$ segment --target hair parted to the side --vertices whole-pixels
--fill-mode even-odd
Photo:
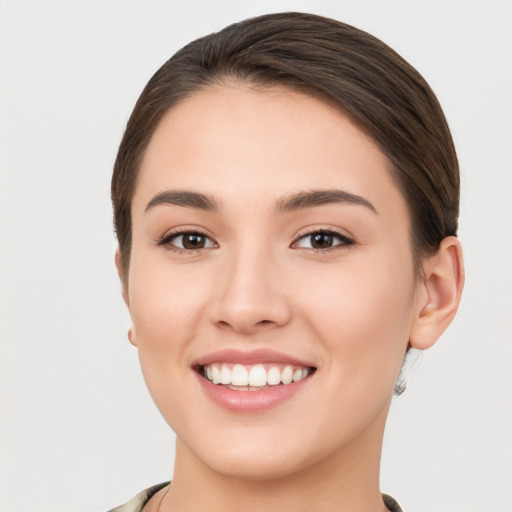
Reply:
[[[457,233],[459,201],[459,169],[452,138],[442,110],[433,92],[418,72],[393,50],[380,40],[361,30],[333,19],[302,13],[278,13],[248,19],[191,42],[168,60],[149,81],[138,100],[129,120],[119,148],[112,179],[112,197],[115,227],[126,280],[131,250],[131,204],[142,159],[149,142],[164,114],[181,100],[206,87],[235,80],[258,86],[279,85],[316,96],[336,106],[372,138],[390,161],[390,170],[408,205],[411,216],[411,240],[416,263],[424,256],[435,253],[444,237]]]

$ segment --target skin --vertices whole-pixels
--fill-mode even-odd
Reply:
[[[276,87],[258,90],[241,84],[226,84],[195,93],[169,111],[158,126],[144,157],[132,204],[133,246],[124,297],[132,317],[131,342],[137,346],[146,383],[161,413],[178,436],[173,486],[150,501],[146,508],[179,511],[263,510],[368,511],[385,510],[379,490],[379,465],[383,433],[393,389],[408,344],[424,350],[433,344],[450,322],[458,306],[463,280],[460,245],[455,238],[444,239],[439,253],[423,261],[423,277],[415,273],[409,235],[410,218],[406,202],[390,176],[388,161],[375,144],[340,112],[318,99]],[[192,364],[198,358],[225,347],[248,351],[265,347],[311,363],[317,370],[296,395],[272,409],[245,413],[226,411],[204,394]],[[291,195],[314,190],[341,190],[364,199],[370,205],[338,202],[282,211],[275,208]],[[184,190],[201,193],[216,200],[216,211],[165,203],[146,209],[152,199],[168,190]],[[183,251],[179,235],[169,241],[169,233],[199,231],[207,237],[205,248]],[[312,249],[311,232],[333,230],[332,248]]]

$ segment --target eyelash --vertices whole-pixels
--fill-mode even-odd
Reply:
[[[316,253],[325,253],[330,252],[336,250],[345,249],[356,244],[355,240],[335,229],[323,229],[315,229],[309,232],[303,233],[291,244],[291,248],[292,247],[302,240],[313,237],[315,235],[321,235],[333,237],[338,242],[337,244],[327,248],[302,248]]]
[[[196,253],[201,249],[208,249],[213,248],[217,246],[217,244],[211,237],[200,231],[192,229],[188,230],[179,230],[174,232],[168,233],[156,242],[157,246],[163,246],[179,254],[185,253],[186,254],[192,254]],[[201,237],[213,243],[213,247],[202,247],[195,249],[189,249],[175,246],[171,242],[181,236],[181,237],[190,236],[194,236]]]
[[[203,232],[191,229],[193,230],[182,230],[169,233],[165,235],[156,242],[157,246],[163,246],[180,254],[184,253],[189,254],[197,253],[200,249],[208,249],[218,247],[218,244],[210,237]],[[293,241],[289,247],[294,248],[300,241],[316,235],[321,235],[333,237],[338,243],[330,247],[325,248],[303,247],[306,250],[318,253],[325,253],[350,247],[356,243],[355,240],[340,232],[334,229],[316,229],[302,234]],[[178,247],[172,244],[173,239],[176,239],[181,236],[195,236],[203,238],[210,241],[213,245],[209,247],[201,247],[194,249],[190,249]]]

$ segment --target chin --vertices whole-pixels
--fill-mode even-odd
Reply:
[[[225,477],[251,482],[264,482],[280,480],[300,472],[307,467],[306,461],[302,460],[295,456],[287,456],[283,454],[256,453],[250,453],[246,450],[242,452],[234,452],[231,450],[222,454],[215,453],[201,461],[217,473]]]
[[[204,470],[212,471],[224,477],[250,482],[265,482],[281,480],[305,472],[309,468],[330,457],[335,451],[339,451],[337,444],[344,445],[343,440],[337,439],[338,443],[333,443],[331,439],[319,439],[314,432],[307,433],[297,421],[294,426],[296,435],[289,435],[294,430],[288,425],[281,429],[256,427],[252,429],[224,429],[220,432],[211,431],[209,438],[194,436],[184,440],[189,445],[184,448]],[[190,436],[190,430],[184,434]],[[211,439],[217,439],[214,444]]]

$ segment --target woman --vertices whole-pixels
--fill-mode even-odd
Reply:
[[[411,347],[423,350],[433,345],[455,316],[463,285],[463,263],[457,232],[459,181],[457,160],[449,130],[437,100],[421,76],[390,48],[367,33],[336,21],[307,14],[287,13],[252,18],[190,43],[162,66],[145,88],[128,123],[114,168],[112,195],[119,248],[115,258],[132,324],[128,339],[137,347],[146,383],[160,411],[177,435],[175,472],[172,484],[155,486],[115,511],[262,510],[400,511],[397,501],[379,491],[379,465],[385,421],[393,393],[404,390],[398,376],[406,353]]]

